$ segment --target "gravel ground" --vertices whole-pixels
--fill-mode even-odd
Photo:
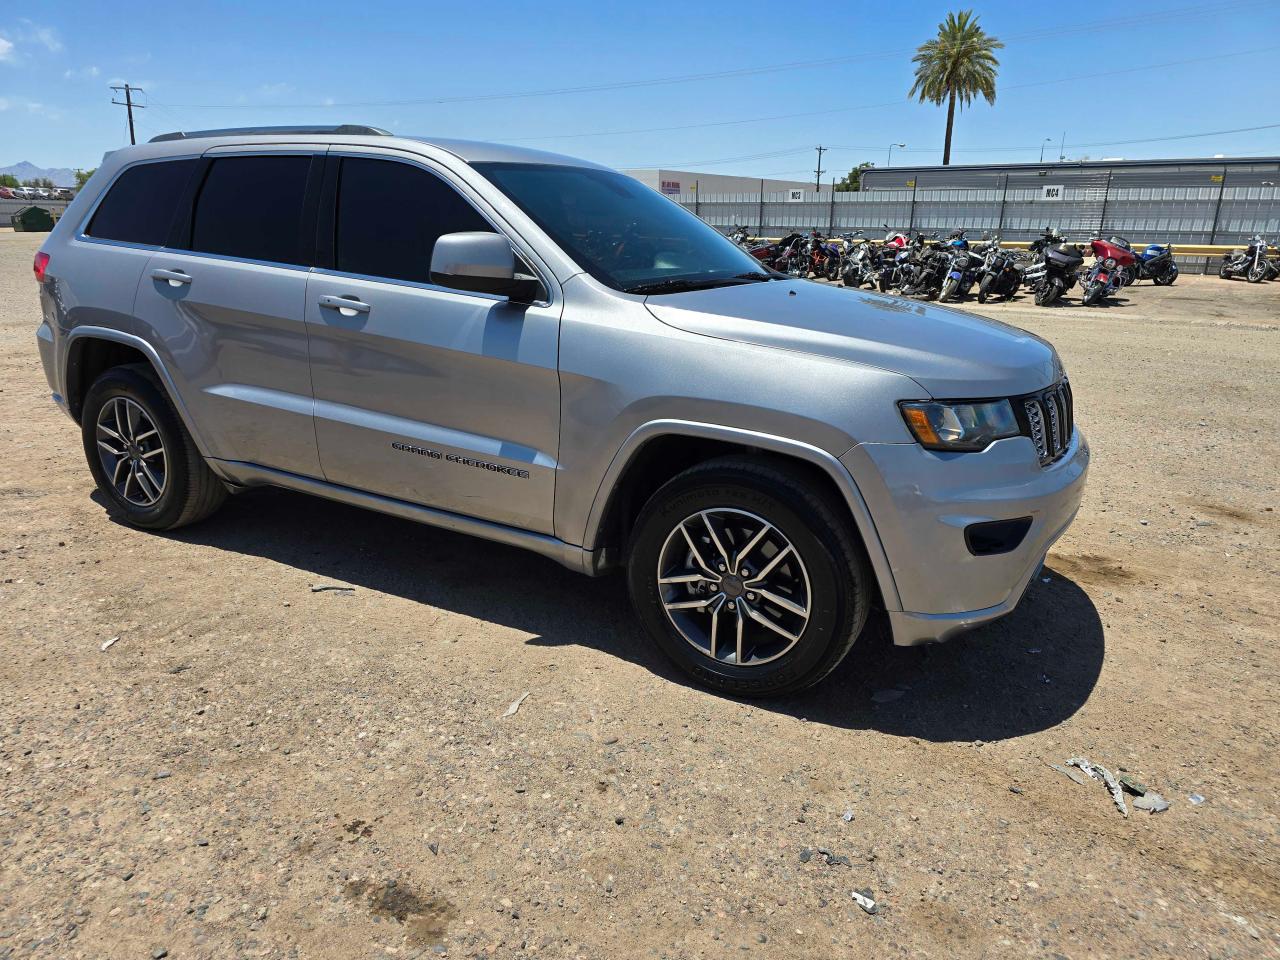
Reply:
[[[944,647],[902,650],[867,639],[822,688],[788,701],[742,703],[686,686],[632,623],[620,577],[585,580],[533,555],[294,494],[265,491],[234,497],[212,521],[167,536],[136,532],[111,519],[89,481],[75,428],[49,401],[33,338],[39,312],[29,265],[40,236],[0,232],[0,388],[4,409],[0,506],[0,958],[461,957],[1251,957],[1280,955],[1277,645],[1280,286],[1186,277],[1171,289],[1135,288],[1108,308],[1034,308],[1026,299],[986,311],[1052,338],[1069,369],[1095,461],[1081,514],[1014,615]],[[1077,755],[1133,774],[1171,802],[1168,812],[1121,817],[1100,783],[1077,784],[1049,766]],[[880,912],[864,914],[852,891],[869,890]],[[314,584],[350,585],[351,592],[311,592]]]

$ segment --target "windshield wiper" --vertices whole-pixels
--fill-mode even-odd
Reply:
[[[624,292],[642,295],[669,293],[708,289],[725,286],[738,285],[745,282],[770,279],[762,274],[750,273],[730,277],[708,278],[671,278],[643,283],[623,288]]]

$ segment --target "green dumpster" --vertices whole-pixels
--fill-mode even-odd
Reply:
[[[12,216],[11,220],[14,230],[18,232],[51,232],[56,220],[49,210],[39,206],[29,206],[21,209]]]

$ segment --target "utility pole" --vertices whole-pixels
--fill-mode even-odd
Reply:
[[[1059,162],[1063,162],[1066,160],[1065,153],[1065,132],[1064,130],[1060,144],[1060,151]]]
[[[815,148],[817,152],[817,167],[815,173],[815,191],[820,193],[822,168],[821,163],[822,154],[828,149],[820,145]]]
[[[136,145],[133,110],[146,108],[145,106],[133,103],[132,94],[137,93],[146,93],[142,89],[126,83],[122,86],[113,86],[109,89],[118,92],[124,92],[124,101],[113,99],[112,104],[126,106],[127,111],[130,139],[131,145]]]

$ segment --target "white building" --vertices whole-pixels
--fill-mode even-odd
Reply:
[[[812,182],[738,176],[664,169],[634,169],[621,171],[657,191],[673,197],[680,196],[724,194],[759,194],[762,189],[766,194],[783,192],[793,189],[813,189]],[[830,190],[829,184],[824,184],[825,189]]]

